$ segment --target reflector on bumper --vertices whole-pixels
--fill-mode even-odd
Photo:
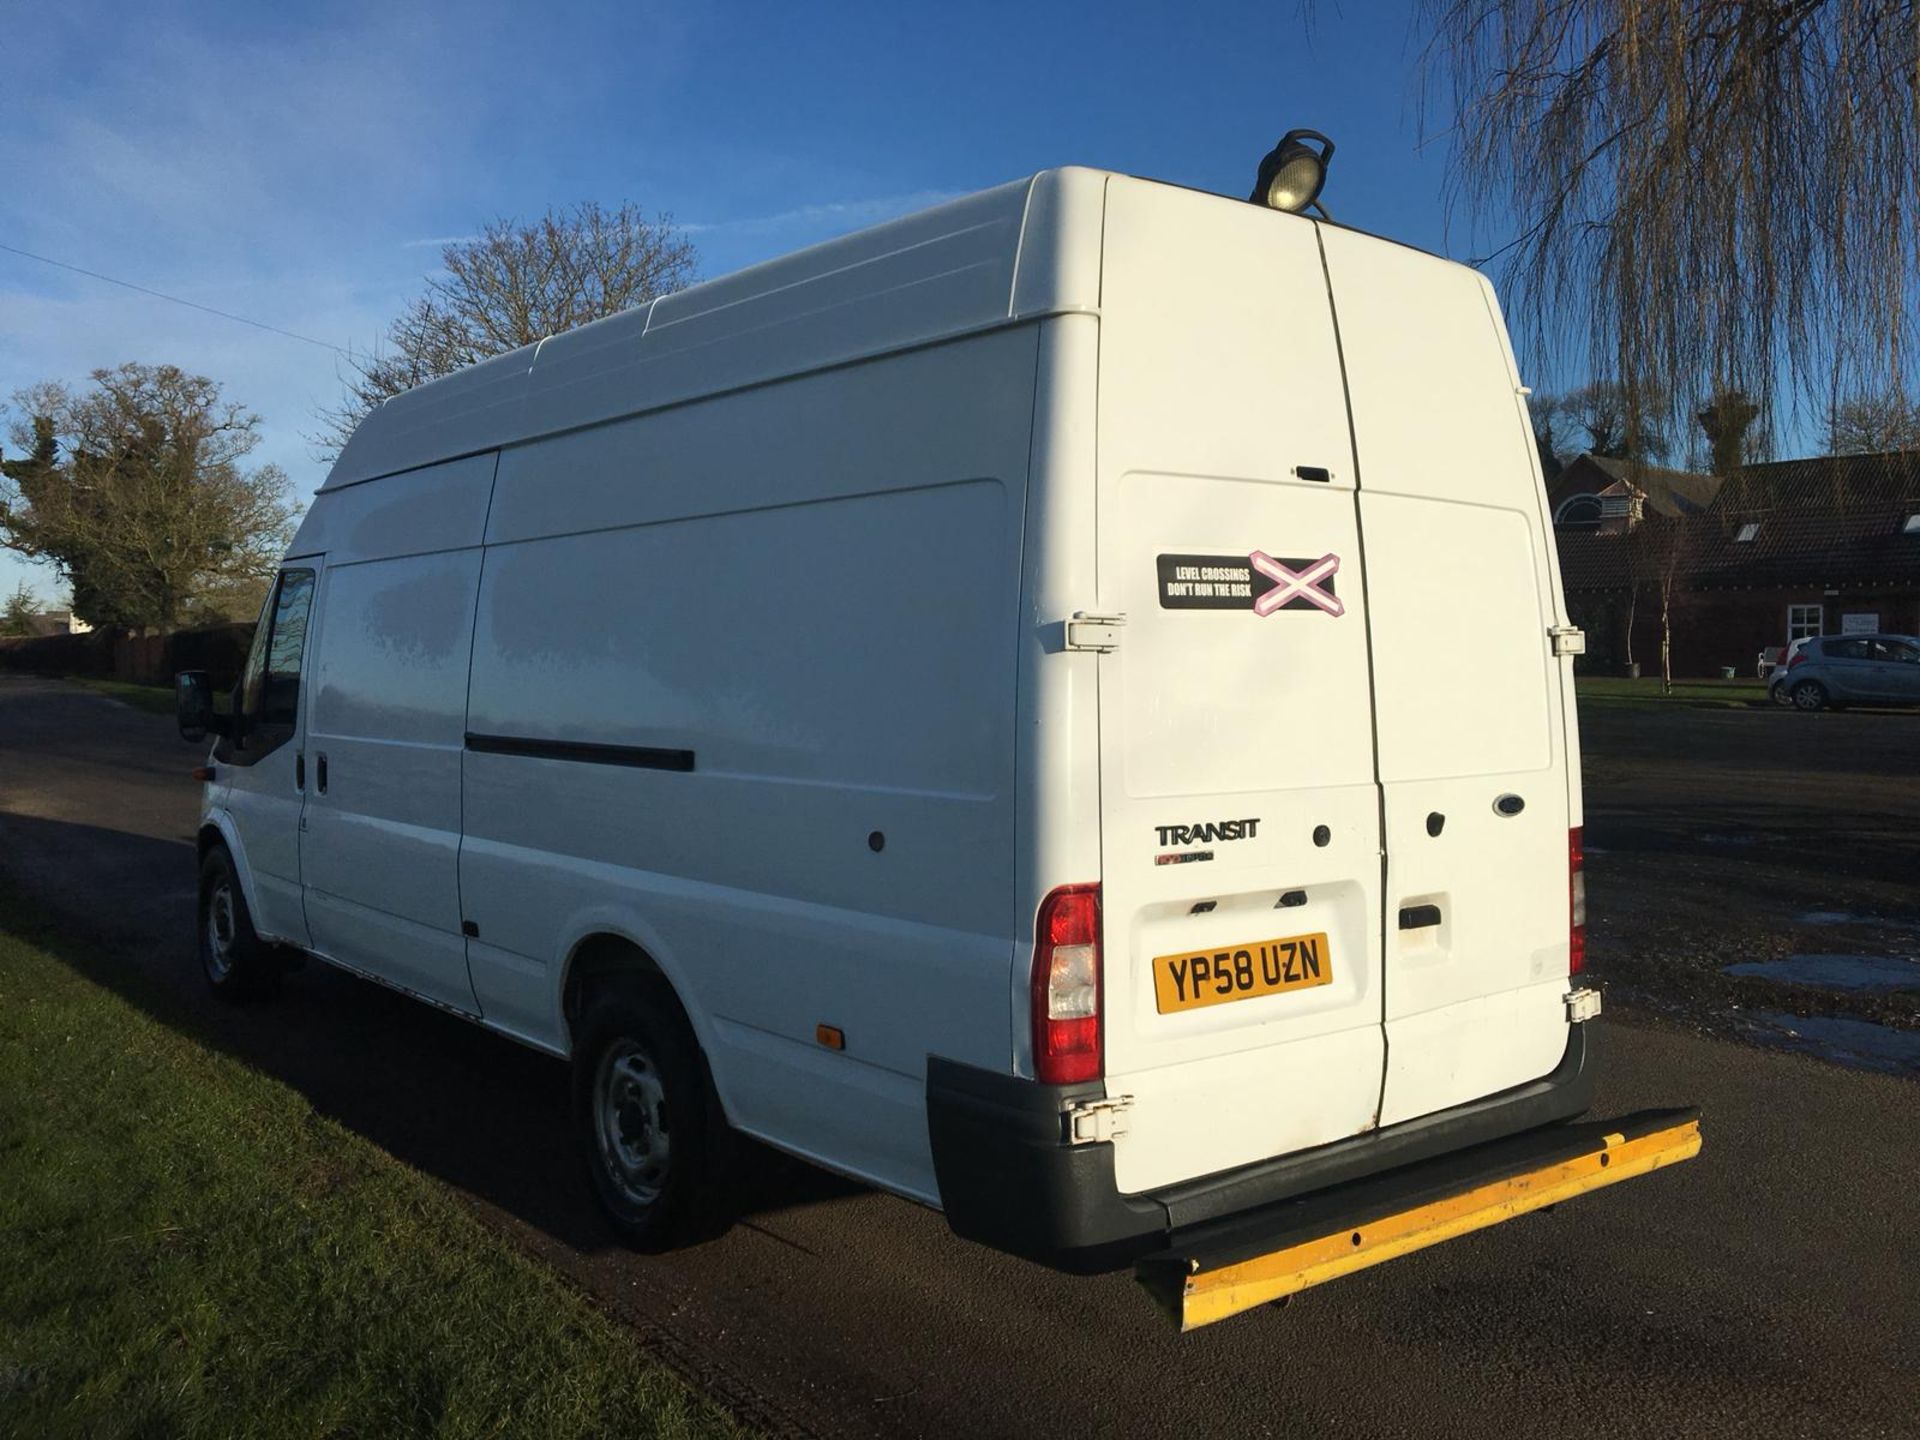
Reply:
[[[1654,1110],[1606,1121],[1550,1127],[1213,1224],[1177,1238],[1173,1247],[1137,1262],[1136,1276],[1183,1331],[1197,1328],[1333,1279],[1690,1158],[1701,1149],[1698,1111]]]

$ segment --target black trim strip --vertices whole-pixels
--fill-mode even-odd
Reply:
[[[465,736],[466,749],[476,752],[562,760],[691,773],[695,768],[695,752],[691,750],[603,744],[477,734],[469,732]]]

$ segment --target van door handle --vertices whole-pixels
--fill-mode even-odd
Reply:
[[[305,756],[303,751],[296,751],[295,781],[297,790],[304,790],[306,782]]]
[[[1399,912],[1399,929],[1408,930],[1437,926],[1442,922],[1442,913],[1439,905],[1429,904],[1402,907]]]
[[[328,787],[328,756],[323,752],[316,755],[316,772],[317,788],[319,793],[326,794]]]

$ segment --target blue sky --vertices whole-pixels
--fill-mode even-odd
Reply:
[[[0,241],[343,346],[369,346],[437,264],[437,241],[468,234],[490,216],[530,216],[580,199],[633,200],[689,227],[707,277],[945,198],[1058,164],[1081,162],[1244,195],[1260,154],[1289,126],[1316,126],[1339,145],[1325,201],[1341,220],[1461,258],[1487,249],[1444,213],[1445,141],[1422,144],[1415,88],[1418,44],[1399,0],[1313,5],[1310,29],[1295,4],[774,5],[654,3],[500,3],[62,3],[12,7],[0,39]],[[82,380],[94,366],[170,362],[210,375],[263,418],[259,458],[281,464],[304,500],[324,476],[305,437],[339,390],[334,353],[0,252],[0,398],[38,379]],[[0,551],[0,595],[25,575],[51,600],[55,579]]]

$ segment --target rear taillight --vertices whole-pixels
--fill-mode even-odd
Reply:
[[[1039,909],[1031,982],[1032,1039],[1036,1079],[1048,1084],[1077,1083],[1101,1078],[1103,1069],[1100,1011],[1102,983],[1099,885],[1062,886],[1049,893]]]
[[[1807,652],[1803,649],[1793,653],[1788,660],[1786,668],[1790,670],[1808,659]]]
[[[1585,969],[1586,949],[1586,890],[1584,870],[1583,830],[1578,826],[1569,830],[1570,902],[1570,974],[1580,974]]]

